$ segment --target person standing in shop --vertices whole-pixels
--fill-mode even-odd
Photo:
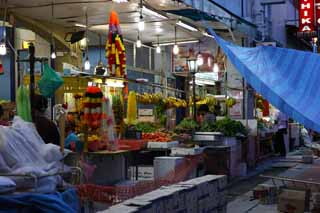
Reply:
[[[8,122],[3,119],[4,111],[3,107],[0,105],[0,125],[4,126],[8,126]]]
[[[275,124],[276,122],[277,127],[277,131],[275,135],[275,149],[276,153],[280,153],[280,155],[285,157],[286,156],[286,152],[285,135],[287,134],[288,122],[288,118],[285,114],[280,111],[279,111],[276,117]]]
[[[209,107],[207,104],[204,104],[200,105],[200,106],[198,110],[198,121],[199,123],[208,122],[214,122],[212,123],[216,122],[216,115],[214,113],[210,112]]]
[[[35,93],[34,99],[32,102],[32,119],[39,134],[45,143],[51,143],[57,145],[61,144],[60,143],[60,135],[57,127],[55,123],[47,117],[45,113],[47,108],[48,108],[48,102],[46,98],[40,95],[36,94]]]

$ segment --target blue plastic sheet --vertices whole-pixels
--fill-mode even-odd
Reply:
[[[76,213],[80,211],[80,202],[77,196],[76,189],[70,189],[62,193],[47,194],[25,193],[18,195],[11,195],[3,196],[5,195],[0,196],[0,212],[2,213],[6,212],[7,213],[16,213],[20,212],[29,213],[44,212],[48,213],[59,212],[72,213]]]
[[[309,52],[300,51],[291,49],[280,48],[268,46],[261,46],[253,48],[246,48],[237,46],[220,38],[212,29],[208,29],[219,45],[224,51],[228,58],[251,86],[274,106],[289,116],[307,127],[320,132],[320,59],[320,55]]]

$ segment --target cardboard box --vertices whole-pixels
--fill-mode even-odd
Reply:
[[[253,193],[253,197],[254,199],[258,199],[262,204],[269,205],[277,203],[278,193],[279,190],[277,186],[268,184],[260,184],[254,188]]]
[[[300,213],[304,213],[305,211],[306,205],[307,207],[306,202],[310,202],[309,201],[307,198],[306,193],[305,191],[301,191],[295,190],[284,189],[282,193],[279,196],[278,210],[281,212]]]

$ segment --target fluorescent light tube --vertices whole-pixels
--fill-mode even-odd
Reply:
[[[207,37],[213,38],[214,40],[214,36],[211,35],[206,32],[203,32],[203,35]]]
[[[177,22],[176,24],[188,30],[193,31],[194,32],[199,30],[197,29],[196,28],[189,25],[181,21]]]
[[[76,28],[77,27],[86,28],[87,26],[83,24],[77,23],[75,23]]]
[[[174,42],[168,42],[160,43],[159,46],[170,46],[176,44],[186,44],[193,43],[197,43],[200,41],[198,40],[187,40],[183,41],[177,41],[176,43]],[[156,46],[159,44],[155,43],[152,45]]]

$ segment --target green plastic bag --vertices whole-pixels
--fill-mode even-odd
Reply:
[[[16,101],[17,115],[21,117],[24,121],[31,122],[32,122],[31,111],[30,97],[29,90],[28,88],[24,86],[20,86],[17,90]]]
[[[41,95],[48,98],[54,96],[55,92],[59,87],[63,85],[64,82],[61,76],[58,75],[55,70],[54,70],[47,64],[44,65],[44,70],[43,74],[41,78],[38,82],[38,84]]]

